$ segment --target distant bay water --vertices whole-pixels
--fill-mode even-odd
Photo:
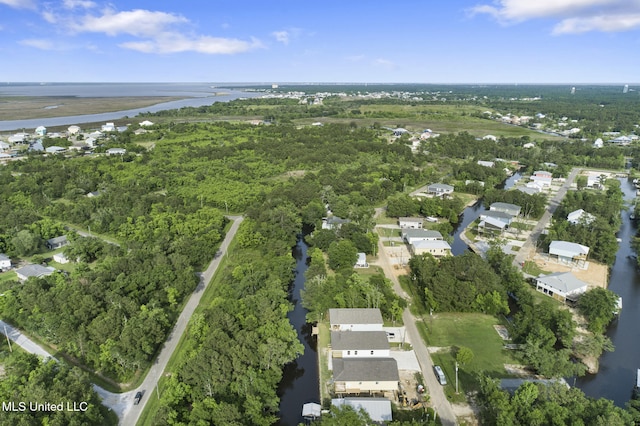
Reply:
[[[196,107],[234,100],[243,97],[254,97],[260,94],[253,92],[246,92],[204,83],[54,83],[42,84],[38,83],[9,83],[0,85],[0,97],[24,96],[33,97],[106,97],[185,97],[185,99],[160,103],[146,107],[105,113],[35,119],[0,121],[0,131],[23,130],[31,131],[39,126],[50,127],[120,119],[124,117],[134,117],[141,113],[154,112],[185,107]]]

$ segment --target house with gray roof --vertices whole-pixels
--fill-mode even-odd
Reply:
[[[333,358],[333,370],[334,390],[337,395],[352,394],[358,395],[362,394],[381,394],[388,393],[392,394],[398,390],[399,374],[396,360],[393,358]]]
[[[403,239],[407,244],[411,245],[418,241],[428,241],[443,240],[443,236],[440,232],[432,230],[418,229],[404,229],[401,234]]]
[[[333,230],[340,229],[342,225],[350,222],[350,220],[348,219],[344,219],[337,216],[330,216],[330,217],[322,219],[322,224],[321,228],[324,229]]]
[[[497,218],[488,216],[490,217],[486,217],[479,222],[477,230],[479,234],[484,234],[499,235],[503,233],[507,229],[508,225],[507,223]]]
[[[367,358],[380,358],[389,357],[390,345],[385,331],[380,330],[378,331],[331,331],[331,342],[332,356],[335,358],[346,358],[350,357]]]
[[[503,222],[507,225],[510,225],[513,220],[513,216],[507,213],[500,211],[496,211],[486,210],[480,214],[480,220],[485,220],[488,218],[492,218]]]
[[[391,400],[384,398],[368,398],[350,397],[348,398],[335,398],[331,400],[331,404],[336,407],[351,406],[356,412],[363,410],[367,413],[373,422],[380,423],[391,422],[393,419],[392,415]]]
[[[489,210],[492,211],[501,212],[506,213],[514,217],[519,215],[521,211],[521,207],[515,204],[499,202],[491,203]]]
[[[400,228],[417,229],[421,229],[423,226],[423,218],[417,217],[400,217],[398,221],[399,223]]]
[[[437,258],[451,255],[451,247],[448,242],[441,239],[437,240],[427,240],[415,241],[410,247],[411,251],[414,256],[425,254],[430,254]]]
[[[58,237],[52,238],[46,241],[46,245],[50,250],[54,250],[62,247],[67,245],[69,243],[66,236],[60,236]]]
[[[575,302],[579,296],[587,291],[588,287],[587,283],[582,281],[577,278],[570,272],[558,272],[546,275],[541,275],[536,278],[536,290],[537,290],[553,298],[562,302],[570,301]]]
[[[23,282],[32,277],[39,278],[50,275],[55,272],[55,268],[51,267],[45,267],[41,265],[35,264],[29,264],[20,268],[15,271],[19,280]]]
[[[572,212],[567,215],[567,221],[574,225],[581,224],[588,225],[595,221],[596,217],[582,209],[579,209]]]
[[[450,185],[439,183],[433,183],[435,184],[428,185],[427,190],[428,193],[433,194],[437,196],[443,196],[452,194],[454,191],[454,187]]]
[[[378,308],[335,308],[329,310],[329,318],[332,331],[383,331],[383,321],[381,313]]]
[[[549,253],[550,257],[556,257],[557,261],[561,263],[574,264],[572,263],[583,264],[585,262],[589,252],[590,248],[576,243],[564,241],[552,241],[549,248]]]

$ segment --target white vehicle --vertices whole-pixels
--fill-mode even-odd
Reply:
[[[434,367],[434,372],[438,381],[441,385],[446,385],[447,383],[445,375],[440,366],[436,365]]]

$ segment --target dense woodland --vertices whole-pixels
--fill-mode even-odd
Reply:
[[[290,252],[303,228],[311,248],[304,301],[310,321],[321,320],[328,307],[379,307],[387,320],[398,320],[405,305],[382,275],[363,276],[352,272],[357,251],[375,254],[374,207],[387,207],[388,217],[418,214],[446,218],[439,231],[448,235],[464,205],[459,198],[413,201],[406,192],[431,182],[446,182],[489,200],[524,203],[529,216],[540,215],[542,197],[527,198],[491,188],[505,177],[502,170],[477,166],[477,160],[519,161],[525,173],[543,168],[545,162],[555,162],[554,175],[563,176],[574,166],[621,168],[627,156],[640,161],[636,148],[607,147],[597,150],[581,140],[533,140],[528,136],[479,141],[466,131],[454,132],[430,139],[414,155],[405,137],[394,140],[376,120],[390,126],[395,117],[418,119],[436,116],[413,105],[388,113],[405,101],[395,100],[344,102],[333,96],[320,106],[299,105],[293,100],[240,100],[204,107],[156,113],[164,122],[140,137],[130,131],[112,136],[99,152],[115,146],[127,148],[126,156],[45,156],[34,154],[24,161],[11,162],[0,169],[0,251],[24,262],[50,262],[52,253],[43,246],[46,239],[66,234],[72,243],[64,250],[73,261],[69,269],[21,284],[3,281],[0,316],[59,349],[60,353],[115,381],[127,381],[149,366],[197,281],[196,272],[204,269],[216,252],[228,224],[227,213],[244,213],[245,218],[206,306],[191,319],[181,360],[162,384],[161,408],[153,415],[153,424],[274,424],[279,402],[275,391],[284,365],[297,357],[302,347],[285,316],[291,307],[287,294],[294,263]],[[598,354],[609,346],[603,338],[577,349],[572,342],[576,329],[571,317],[547,304],[535,304],[519,271],[500,250],[491,250],[486,261],[471,253],[438,261],[425,255],[411,259],[411,274],[422,304],[437,311],[482,312],[493,315],[507,314],[509,294],[516,297],[519,309],[510,332],[523,347],[522,360],[548,378],[581,373],[573,355]],[[615,209],[608,197],[620,197],[612,185],[602,199],[583,191],[571,193],[557,215],[581,208],[599,216],[598,232],[575,233],[593,239],[593,257],[608,262],[606,232],[616,228]],[[469,87],[467,92],[447,95],[454,102],[522,114],[549,107],[549,115],[568,115],[575,98],[559,97],[557,110],[545,104],[510,100],[509,90],[489,100],[471,100],[476,89]],[[619,117],[606,129],[625,128],[627,102],[615,103],[612,94],[604,91],[593,97],[599,108],[584,107],[580,119],[594,120],[594,110],[619,111]],[[339,230],[319,230],[327,205],[335,215],[351,220]],[[343,121],[322,126],[297,126],[291,122],[329,116]],[[230,117],[264,118],[275,124],[259,126],[217,120]],[[597,315],[589,320],[594,330],[603,330],[609,319]],[[486,120],[461,109],[453,118]],[[624,415],[604,408],[590,417]],[[57,374],[69,381],[75,373],[62,367]],[[595,306],[605,306],[610,295],[597,295]],[[432,93],[424,93],[424,103],[436,105]],[[559,237],[571,232],[559,226],[552,231]],[[488,417],[499,406],[487,399]],[[486,182],[486,187],[463,184],[467,180]],[[506,401],[518,413],[516,399]],[[32,372],[41,367],[27,363]],[[532,140],[534,148],[522,148]]]

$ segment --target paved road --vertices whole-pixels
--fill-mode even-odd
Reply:
[[[205,289],[211,280],[217,269],[223,256],[227,251],[230,243],[233,239],[243,218],[238,216],[230,217],[234,222],[225,237],[218,252],[207,268],[200,276],[200,282],[189,299],[167,339],[160,353],[143,382],[137,389],[116,396],[117,401],[121,401],[121,395],[127,394],[126,399],[129,403],[120,419],[120,424],[127,426],[136,424],[149,399],[156,396],[156,386],[170,358],[174,352],[181,337],[185,331],[189,321],[200,301]],[[133,405],[133,397],[137,391],[144,392],[143,397],[139,405]],[[105,395],[105,404],[111,400],[109,395]]]
[[[0,320],[0,332],[4,335],[9,337],[9,339],[29,353],[35,354],[46,359],[51,358],[55,359],[45,350],[37,344],[30,339],[24,335],[17,329],[6,323]]]
[[[438,383],[433,371],[433,364],[426,346],[421,337],[416,326],[417,319],[413,316],[407,307],[403,313],[403,319],[408,336],[413,346],[414,351],[420,365],[425,384],[429,392],[432,404],[443,425],[448,426],[457,424],[456,417],[452,407],[444,392],[443,387]],[[379,239],[378,246],[378,260],[377,265],[382,268],[386,276],[392,281],[395,292],[406,300],[410,300],[408,294],[401,288],[396,274],[387,255],[382,239]]]
[[[573,168],[564,183],[549,203],[546,210],[541,218],[534,227],[528,238],[523,245],[514,258],[514,264],[519,267],[521,266],[524,261],[529,260],[529,254],[533,251],[535,255],[536,243],[539,239],[542,232],[550,221],[553,214],[562,201],[568,190],[578,174],[583,169]]]

